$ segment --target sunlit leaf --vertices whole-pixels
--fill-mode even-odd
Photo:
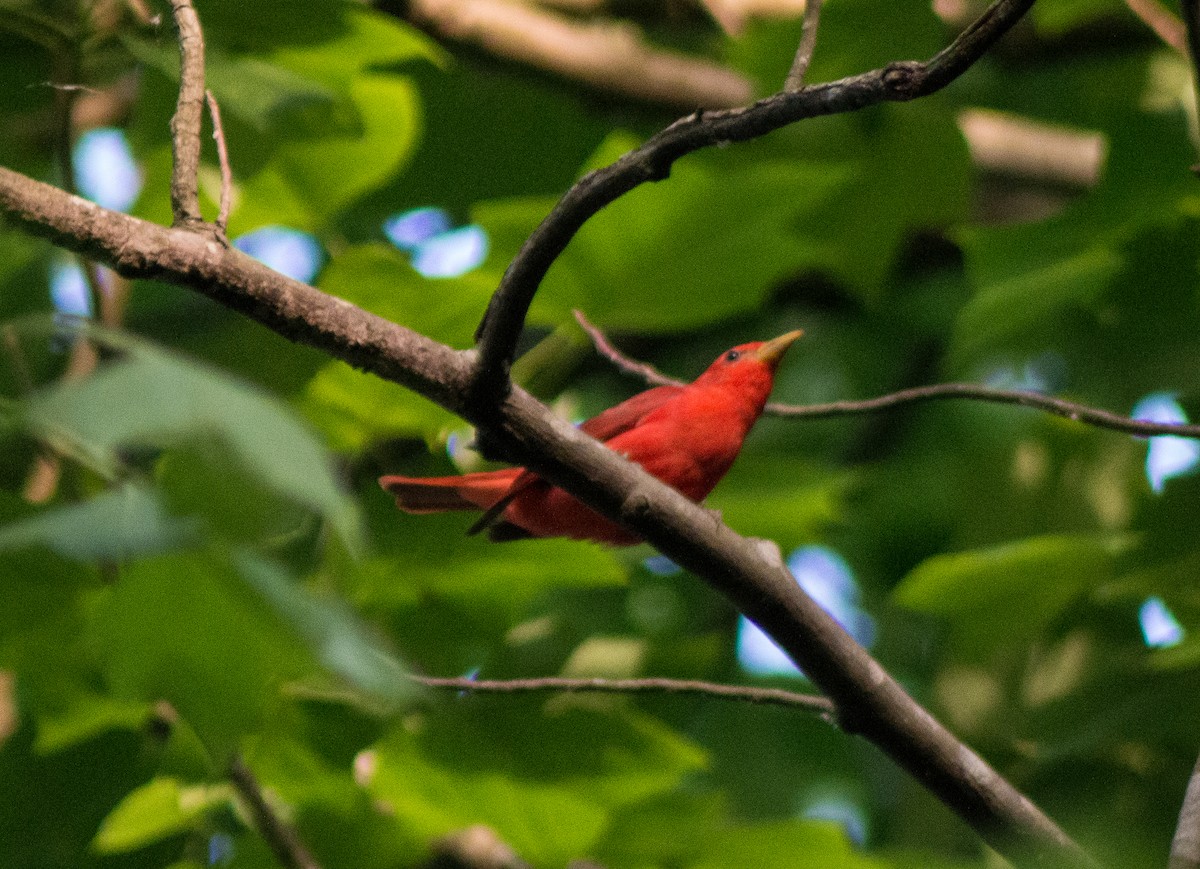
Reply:
[[[108,854],[127,852],[190,829],[200,817],[213,808],[230,800],[229,786],[186,786],[171,778],[157,778],[130,793],[105,819],[97,832],[93,846],[99,853]]]

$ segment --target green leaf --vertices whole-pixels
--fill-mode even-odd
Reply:
[[[314,229],[362,194],[388,180],[400,170],[416,145],[420,134],[419,100],[414,86],[404,78],[378,74],[362,74],[348,84],[348,96],[361,117],[361,130],[342,135],[335,131],[311,141],[280,141],[266,166],[242,185],[241,204],[231,218],[230,230],[234,235],[270,223],[283,222],[300,229]],[[276,199],[280,197],[294,211],[283,220]]]
[[[224,117],[249,125],[261,133],[270,132],[277,135],[297,136],[295,125],[302,120],[304,130],[321,131],[327,136],[331,129],[344,134],[355,132],[360,125],[354,105],[325,84],[254,56],[238,56],[210,47],[206,53],[205,85],[213,91]],[[124,46],[139,60],[177,83],[179,75],[178,47],[125,34],[121,36]]]
[[[277,399],[236,382],[223,375],[145,344],[111,333],[95,333],[126,355],[122,360],[108,364],[84,381],[65,384],[37,394],[29,400],[24,418],[32,432],[54,443],[66,437],[95,463],[112,471],[118,464],[121,450],[150,447],[160,449],[197,440],[218,443],[228,450],[242,472],[273,492],[325,517],[353,549],[361,546],[361,529],[355,505],[343,491],[328,455],[312,433]],[[151,516],[152,505],[145,499],[135,502],[143,518]]]
[[[474,329],[495,289],[494,279],[477,272],[450,279],[432,279],[423,277],[412,269],[405,255],[390,245],[377,243],[348,248],[323,271],[319,284],[321,289],[444,343],[462,347],[472,345]]]
[[[666,184],[644,185],[604,209],[586,224],[548,274],[530,312],[538,322],[555,325],[570,320],[572,309],[582,309],[599,326],[646,331],[685,330],[757,308],[777,282],[824,259],[824,246],[796,230],[797,222],[824,202],[832,200],[849,179],[848,171],[828,163],[790,159],[743,163],[705,152],[679,161]],[[474,210],[475,218],[491,233],[495,254],[487,263],[493,277],[546,212],[548,200],[527,199],[480,204]],[[613,135],[591,159],[590,166],[609,164],[638,143],[626,135]]]
[[[102,493],[85,502],[37,513],[23,520],[0,527],[0,551],[43,546],[65,557],[80,560],[120,561],[135,557],[168,551],[196,541],[196,523],[172,515],[166,511],[156,493],[138,485],[127,484]]]
[[[1074,535],[1044,535],[990,548],[935,556],[915,567],[895,590],[895,601],[911,609],[950,619],[958,637],[970,648],[986,649],[1005,643],[1017,642],[1041,630],[1090,588],[1099,586],[1113,577],[1114,559],[1129,543],[1121,536]]]
[[[1009,344],[1015,339],[1029,340],[1031,335],[1046,336],[1053,333],[1066,317],[1077,318],[1101,299],[1123,264],[1123,257],[1107,247],[1092,247],[1024,273],[1016,274],[1009,268],[1007,278],[984,288],[962,309],[955,327],[954,352],[959,358],[974,359]]]
[[[276,565],[248,551],[242,551],[234,555],[234,561],[241,576],[306,644],[316,659],[329,671],[345,679],[361,691],[394,705],[415,693],[415,687],[398,661],[340,600],[333,598],[319,599],[303,590]]]
[[[431,443],[441,439],[445,433],[463,424],[457,417],[414,392],[377,376],[361,372],[340,361],[334,361],[325,366],[310,382],[300,400],[300,409],[321,432],[333,449],[348,453],[358,453],[375,443],[397,437],[420,437]]]
[[[478,538],[467,538],[445,527],[449,524],[469,525],[469,517],[455,517],[441,523],[428,516],[408,516],[397,513],[395,519],[396,540],[409,543],[395,556],[379,559],[364,575],[359,591],[362,602],[376,604],[410,599],[414,589],[472,603],[476,607],[496,607],[516,619],[534,598],[550,589],[563,587],[596,588],[622,584],[626,574],[614,552],[596,544],[559,539],[509,542],[500,547]],[[415,538],[422,541],[420,548],[410,545]]]
[[[93,630],[110,686],[116,696],[149,701],[166,700],[195,730],[218,762],[236,747],[241,736],[258,728],[276,700],[277,687],[285,681],[312,673],[312,663],[301,646],[248,588],[229,562],[216,553],[190,553],[140,560],[123,569],[120,579],[97,612]]]
[[[888,862],[856,853],[842,829],[833,823],[810,821],[777,821],[779,822],[739,826],[713,832],[707,840],[695,863],[689,864],[696,869],[716,869],[733,866],[750,866],[772,869],[821,869],[834,866],[850,869],[886,869]]]
[[[612,704],[504,702],[500,705],[477,698],[469,704],[457,704],[431,714],[417,732],[396,732],[374,750],[378,766],[371,792],[393,809],[399,822],[430,838],[476,823],[486,824],[526,859],[536,864],[559,865],[593,849],[612,809],[676,789],[683,775],[696,771],[704,764],[704,753],[665,726],[637,713],[606,711]]]
[[[186,786],[173,778],[159,777],[132,791],[103,821],[92,844],[96,851],[103,854],[121,853],[134,850],[193,828],[199,818],[215,807],[229,802],[231,795],[228,785],[208,786]]]

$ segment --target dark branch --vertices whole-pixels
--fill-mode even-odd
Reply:
[[[802,591],[782,562],[767,559],[757,544],[736,534],[707,511],[570,425],[518,387],[485,418],[465,400],[475,362],[473,352],[459,352],[283,276],[239,252],[196,233],[162,227],[105,209],[0,167],[0,211],[17,227],[98,259],[129,277],[150,277],[189,286],[293,340],[321,350],[352,365],[408,387],[477,425],[486,420],[508,452],[605,515],[614,518],[717,589],[779,644],[837,707],[840,726],[868,738],[965,820],[995,849],[1020,864],[1039,867],[1090,866],[1092,861],[1050,819],[908,696],[897,682]]]
[[[1166,435],[1200,439],[1200,425],[1143,421],[1089,406],[1028,391],[1002,389],[967,383],[948,383],[911,388],[871,399],[834,402],[810,405],[794,405],[772,402],[767,405],[766,413],[789,418],[819,419],[876,412],[923,401],[951,399],[965,399],[1025,406],[1098,427],[1144,437]],[[595,344],[597,351],[623,372],[638,377],[652,385],[683,385],[680,381],[663,374],[652,366],[629,358],[614,347],[601,330],[577,310],[575,317]]]
[[[320,865],[308,850],[295,829],[281,818],[267,800],[257,779],[241,758],[236,754],[229,765],[229,779],[253,818],[255,826],[279,861],[287,869],[321,869]]]
[[[965,71],[1020,18],[1035,0],[996,0],[985,13],[929,62],[897,62],[873,71],[789,93],[784,91],[745,108],[697,113],[678,120],[612,164],[582,177],[565,195],[523,245],[505,273],[478,330],[479,367],[468,402],[482,411],[500,401],[510,388],[508,373],[529,307],[543,277],[583,224],[602,208],[643,183],[666,179],[674,162],[689,153],[718,144],[753,139],[806,118],[848,112],[884,102],[909,100],[938,91]]]
[[[413,675],[413,680],[427,686],[466,692],[491,693],[575,692],[642,693],[676,695],[692,695],[720,699],[734,700],[763,705],[775,705],[801,709],[829,718],[835,713],[833,702],[824,697],[772,688],[764,688],[665,678],[615,679],[546,677],[504,680],[480,680],[465,678],[444,678]]]
[[[205,90],[204,41],[199,19],[190,0],[171,0],[172,11],[178,29],[181,61],[179,94],[176,111],[171,121],[174,161],[171,186],[171,199],[175,226],[194,227],[204,224],[199,205],[197,179],[201,147],[200,138]]]

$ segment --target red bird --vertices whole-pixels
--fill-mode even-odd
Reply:
[[[749,431],[760,416],[771,391],[776,369],[787,348],[803,334],[794,330],[769,341],[744,344],[725,352],[689,386],[659,386],[641,393],[581,424],[581,429],[697,503],[706,497],[733,464]],[[492,541],[562,536],[617,545],[633,545],[642,539],[592,510],[572,496],[522,467],[438,478],[380,477],[381,486],[395,496],[398,508],[410,513],[433,513],[456,510],[485,510],[485,514],[468,533],[487,529]]]

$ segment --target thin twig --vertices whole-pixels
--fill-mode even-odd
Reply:
[[[467,678],[447,678],[412,675],[413,680],[429,687],[481,693],[581,692],[626,693],[651,693],[671,695],[695,695],[720,699],[736,700],[761,705],[775,705],[801,709],[829,718],[835,713],[833,702],[824,697],[772,688],[763,688],[667,678],[617,679],[547,677],[504,680],[479,680]]]
[[[1034,392],[1002,389],[968,383],[946,383],[907,389],[871,399],[800,406],[771,403],[767,410],[779,416],[794,418],[824,418],[880,411],[915,402],[945,399],[971,399],[996,403],[1021,405],[1094,426],[1139,436],[1171,435],[1188,438],[1200,438],[1200,425],[1167,423],[1138,420],[1108,411]]]
[[[775,402],[767,403],[766,412],[776,416],[790,418],[819,419],[877,412],[923,401],[951,399],[965,399],[1025,406],[1098,427],[1139,436],[1171,435],[1188,438],[1200,438],[1200,425],[1168,423],[1139,420],[1085,405],[1028,391],[1003,389],[968,383],[946,383],[911,388],[870,399],[807,405],[792,405]],[[580,311],[575,311],[576,319],[589,335],[599,352],[623,372],[640,378],[652,385],[685,385],[683,381],[664,375],[652,366],[629,358],[615,348],[600,329],[593,324]]]
[[[1200,759],[1198,759],[1187,786],[1170,852],[1169,865],[1168,869],[1200,869]]]
[[[171,197],[174,225],[191,229],[203,224],[199,201],[197,181],[201,148],[200,138],[205,90],[204,41],[199,19],[190,0],[171,0],[173,15],[178,29],[181,62],[180,71],[180,86],[176,111],[170,123],[174,160],[171,187]]]
[[[229,778],[235,789],[246,805],[259,832],[279,861],[287,869],[321,869],[320,865],[307,849],[295,828],[281,818],[267,800],[260,783],[239,755],[235,755],[229,765]]]
[[[1188,52],[1186,29],[1183,22],[1157,0],[1125,0],[1127,7],[1152,30],[1167,45],[1186,56]]]
[[[697,113],[680,119],[610,165],[588,174],[568,191],[526,241],[506,271],[477,331],[478,363],[467,404],[483,417],[512,389],[508,373],[530,304],[546,273],[585,222],[600,209],[641,184],[667,178],[673,163],[688,153],[719,144],[752,139],[806,118],[848,112],[884,102],[909,100],[935,92],[962,74],[1020,19],[1035,0],[997,0],[944,50],[927,62],[896,62],[866,73],[789,92],[782,92],[745,108]]]
[[[789,92],[799,91],[803,86],[805,77],[814,53],[822,4],[822,0],[807,0],[803,20],[801,36],[792,66],[785,80],[784,91]]]
[[[205,95],[213,126],[213,137],[216,144],[221,177],[221,186],[218,216],[215,225],[222,238],[226,235],[227,225],[231,206],[232,190],[232,175],[219,107],[216,99],[211,90],[206,90]]]
[[[613,346],[602,330],[590,321],[582,311],[576,309],[572,312],[577,322],[589,336],[598,352],[624,373],[638,377],[651,385],[673,385],[684,386],[686,382],[666,375],[650,364],[632,359]]]

